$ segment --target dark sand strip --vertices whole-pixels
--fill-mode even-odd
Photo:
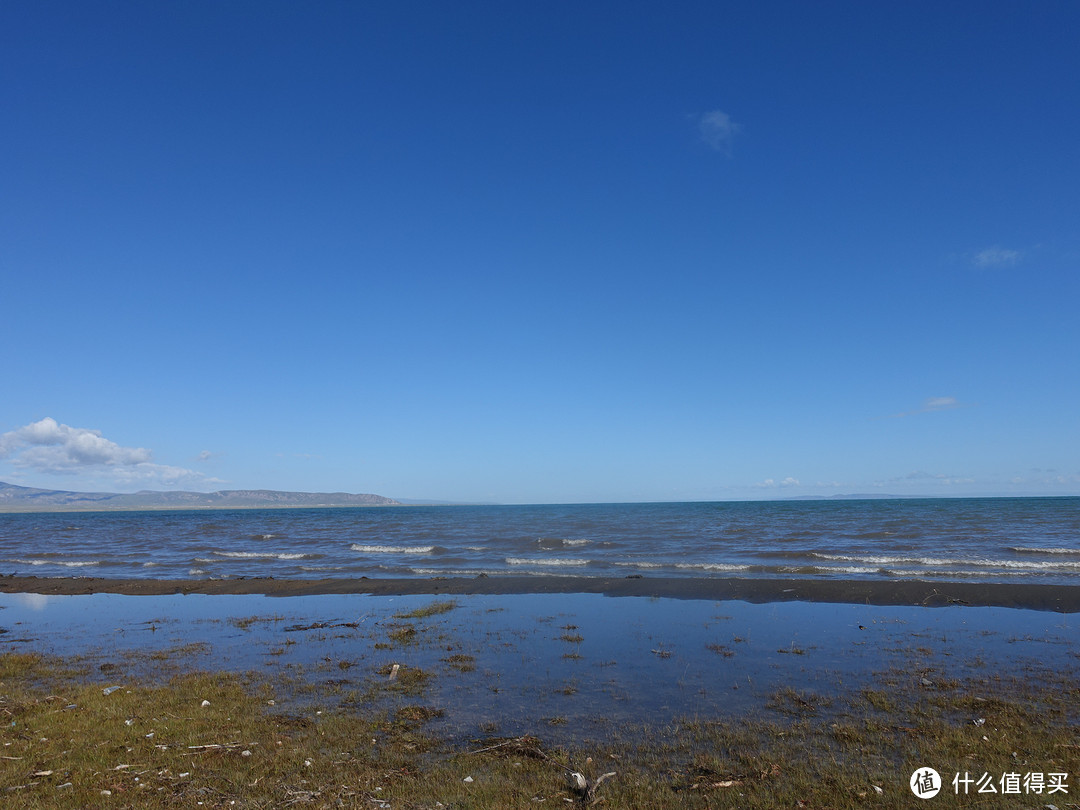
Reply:
[[[270,596],[297,596],[335,594],[406,595],[432,595],[593,594],[713,600],[738,600],[756,603],[788,601],[936,607],[956,605],[1022,608],[1070,613],[1080,611],[1080,586],[1033,584],[953,582],[718,578],[618,578],[562,576],[481,576],[472,578],[314,579],[233,578],[222,580],[114,579],[85,577],[51,578],[0,575],[0,592],[69,595],[103,593],[133,595],[204,594],[262,594]]]

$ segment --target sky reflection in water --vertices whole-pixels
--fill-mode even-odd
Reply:
[[[542,729],[549,740],[601,734],[606,721],[640,721],[656,726],[684,716],[723,717],[760,712],[777,689],[789,687],[828,695],[861,687],[883,671],[902,679],[1021,676],[1028,678],[1077,668],[1072,639],[1079,619],[1072,615],[1001,608],[916,608],[789,602],[771,604],[548,594],[455,597],[456,609],[426,618],[395,617],[441,600],[431,596],[330,595],[301,597],[175,595],[161,596],[0,594],[0,650],[87,656],[93,667],[115,662],[121,669],[100,673],[103,681],[125,671],[141,681],[163,677],[163,662],[147,654],[197,644],[180,658],[186,667],[300,676],[303,680],[363,692],[379,670],[392,662],[434,673],[423,696],[403,699],[445,709],[442,728],[459,734],[511,734]],[[394,641],[390,634],[408,623],[418,631],[407,644]],[[301,699],[283,692],[282,706]],[[315,623],[338,625],[302,630]]]

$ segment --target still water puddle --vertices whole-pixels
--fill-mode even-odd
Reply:
[[[0,651],[30,651],[83,658],[104,681],[118,676],[155,683],[179,668],[251,672],[292,685],[280,688],[282,706],[303,705],[307,685],[341,699],[370,699],[372,685],[386,685],[391,667],[427,673],[421,692],[389,698],[442,709],[441,731],[462,736],[543,731],[549,739],[602,735],[607,724],[628,722],[663,725],[683,717],[727,718],[764,713],[777,690],[790,689],[827,696],[864,688],[883,678],[933,684],[935,680],[1022,676],[1028,681],[1076,670],[1080,661],[1073,639],[1080,616],[1001,608],[911,608],[837,604],[716,602],[655,598],[544,594],[454,597],[452,609],[429,613],[425,608],[444,606],[450,600],[429,596],[326,595],[297,597],[176,595],[162,596],[0,594]]]

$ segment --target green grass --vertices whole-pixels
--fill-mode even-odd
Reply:
[[[437,601],[408,612],[395,614],[394,617],[400,619],[421,619],[450,612],[458,607],[458,602],[451,600],[447,601]]]
[[[436,674],[405,666],[372,672],[370,690],[341,695],[329,687],[305,697],[303,710],[283,714],[285,684],[229,673],[185,673],[158,684],[138,685],[114,669],[107,675],[35,654],[0,654],[0,806],[7,808],[189,808],[380,807],[382,801],[395,810],[444,807],[470,808],[573,807],[585,804],[566,776],[577,770],[591,782],[612,771],[593,796],[603,808],[975,808],[1067,806],[1080,790],[1080,688],[1069,677],[1050,683],[992,677],[925,689],[915,679],[888,672],[872,687],[834,697],[782,688],[759,714],[726,720],[692,719],[661,726],[625,725],[614,728],[605,742],[559,750],[543,743],[547,727],[573,725],[567,717],[537,718],[534,733],[511,739],[448,739],[432,731],[450,706],[429,705],[424,693]],[[1029,771],[1069,773],[1069,795],[1016,797],[952,794],[951,774],[965,771],[974,775]],[[907,788],[911,772],[926,765],[945,775],[947,789],[923,804]],[[121,686],[106,696],[104,686]]]

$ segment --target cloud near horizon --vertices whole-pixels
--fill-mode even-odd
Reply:
[[[121,485],[206,486],[222,482],[192,470],[153,463],[151,450],[144,448],[125,447],[103,437],[100,430],[71,427],[48,416],[38,421],[0,435],[0,459],[8,459],[15,469],[55,475],[78,475],[107,479]]]
[[[770,478],[752,485],[759,488],[784,488],[800,486],[800,481],[793,477],[789,476],[778,482],[774,479]]]

